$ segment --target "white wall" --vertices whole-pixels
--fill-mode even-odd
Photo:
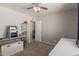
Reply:
[[[44,17],[40,18],[42,21],[42,39],[43,41],[52,43],[54,40],[58,40],[62,37],[70,38],[74,39],[77,38],[77,10],[68,10],[70,11],[65,11],[53,14],[47,15]]]
[[[23,14],[10,9],[6,8],[2,6],[0,6],[0,37],[3,37],[5,27],[7,26],[5,25],[14,25],[18,26],[18,30],[20,34],[21,32],[21,27],[20,27],[22,22],[25,20],[30,20],[31,18],[29,15]]]

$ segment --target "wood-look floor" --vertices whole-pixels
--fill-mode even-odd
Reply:
[[[22,51],[16,54],[13,55],[15,56],[47,56],[53,48],[55,46],[50,45],[40,42],[35,42],[35,41],[31,43],[26,45],[26,48]]]

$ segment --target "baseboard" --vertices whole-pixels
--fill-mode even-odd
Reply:
[[[50,45],[54,45],[56,44],[48,42],[42,41],[40,42]]]

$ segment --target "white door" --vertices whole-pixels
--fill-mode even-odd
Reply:
[[[42,34],[41,29],[41,23],[42,25],[41,21],[36,21],[35,26],[36,24],[35,29],[35,39],[36,41],[40,41],[41,43],[41,32]]]

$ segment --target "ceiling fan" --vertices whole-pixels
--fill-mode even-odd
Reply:
[[[42,8],[44,10],[49,10],[47,9],[49,8],[41,6],[41,3],[32,3],[32,6],[27,8],[28,9],[34,9],[38,14]]]

